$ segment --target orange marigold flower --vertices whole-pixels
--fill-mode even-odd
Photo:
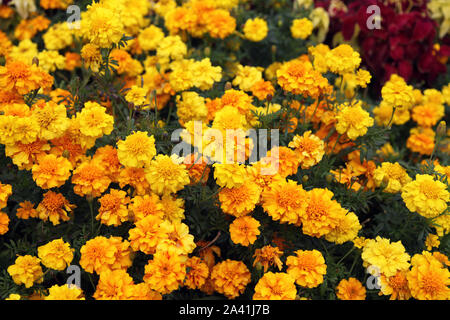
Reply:
[[[283,264],[280,258],[283,254],[283,253],[278,247],[274,247],[269,245],[267,245],[259,249],[256,249],[253,257],[255,257],[253,265],[257,267],[259,266],[263,267],[265,273],[271,265],[275,265],[281,271]]]
[[[106,270],[101,273],[96,289],[92,297],[97,300],[128,300],[132,297],[134,285],[133,279],[129,275],[125,270]]]
[[[19,208],[17,209],[16,216],[21,219],[37,218],[39,214],[38,213],[36,209],[34,208],[34,204],[29,201],[25,201],[20,203],[19,204]]]
[[[228,214],[232,215],[236,217],[240,217],[248,214],[253,211],[256,205],[259,203],[261,190],[259,186],[255,183],[249,180],[248,182],[239,187],[229,188],[224,188],[219,192],[219,196],[220,206],[223,211]]]
[[[151,195],[138,196],[134,197],[131,201],[129,208],[131,213],[133,213],[133,217],[134,221],[139,221],[150,215],[155,216],[163,220],[165,214],[166,208],[162,203],[159,197],[155,194],[149,194]]]
[[[229,230],[231,239],[234,243],[243,245],[244,246],[248,246],[256,241],[257,237],[260,233],[259,229],[260,223],[255,219],[249,216],[245,216],[237,218],[230,224]]]
[[[12,186],[8,184],[2,184],[0,181],[0,209],[2,209],[6,207],[9,196],[11,196],[12,192]]]
[[[251,88],[252,95],[262,101],[267,99],[269,95],[273,95],[275,90],[273,86],[272,82],[268,81],[260,80],[255,83],[254,84]]]
[[[227,37],[235,31],[236,27],[236,22],[235,18],[231,16],[229,12],[226,10],[221,9],[217,9],[209,13],[206,18],[206,28],[211,37],[216,38],[223,39]]]
[[[150,185],[147,181],[145,177],[145,168],[122,168],[119,173],[118,180],[120,188],[122,188],[128,185],[132,187],[137,195],[144,195],[150,192]]]
[[[299,250],[295,251],[296,256],[288,256],[286,262],[287,267],[288,265],[287,273],[292,276],[295,280],[297,284],[303,287],[312,288],[316,287],[322,283],[324,275],[326,274],[327,266],[324,259],[320,251],[315,250]]]
[[[321,161],[325,152],[324,147],[324,142],[318,137],[311,133],[311,131],[306,131],[302,136],[296,135],[293,139],[288,145],[290,148],[294,148],[295,151],[298,156],[300,164],[303,169],[308,169],[316,164]]]
[[[417,127],[419,128],[414,128],[410,130],[410,135],[406,143],[407,148],[414,152],[424,155],[431,155],[435,145],[434,141],[435,137],[435,132],[430,128],[423,128]]]
[[[267,156],[260,161],[263,163],[271,163],[278,167],[278,172],[282,177],[286,177],[291,175],[295,175],[297,173],[300,162],[300,158],[298,154],[292,150],[287,147],[283,146],[275,147],[268,151]]]
[[[161,225],[164,221],[157,216],[153,215],[149,215],[144,218],[137,221],[134,228],[129,230],[129,238],[131,246],[135,251],[141,251],[146,254],[154,254],[159,243],[168,238],[166,230],[162,229]]]
[[[98,197],[107,189],[111,182],[111,179],[107,176],[106,168],[102,166],[99,162],[92,160],[87,160],[82,163],[74,170],[71,182],[74,184],[74,192],[79,195],[83,197],[83,196],[94,197],[92,198]]]
[[[157,251],[153,256],[153,260],[149,260],[147,265],[145,267],[145,272],[143,280],[149,285],[151,289],[163,294],[167,294],[178,289],[183,282],[186,276],[186,269],[185,256],[180,254],[180,250],[173,246],[169,246]]]
[[[407,272],[405,271],[397,271],[397,273],[391,277],[387,277],[381,273],[380,283],[381,287],[381,293],[384,295],[390,295],[390,300],[406,300],[410,299],[411,295],[406,276]]]
[[[308,198],[305,210],[302,211],[300,217],[303,232],[309,236],[320,237],[329,233],[336,227],[340,217],[346,214],[347,210],[343,209],[339,203],[331,198],[335,195],[327,189],[316,188],[308,191],[307,198]]]
[[[262,206],[267,213],[271,216],[273,220],[283,223],[300,224],[300,217],[305,211],[307,203],[306,201],[307,197],[307,193],[303,188],[303,187],[292,180],[288,180],[286,181],[275,182],[270,185],[270,190],[265,190],[262,194]]]
[[[366,296],[366,290],[359,280],[355,278],[351,277],[348,279],[342,279],[336,288],[336,296],[341,300],[365,300]]]
[[[69,203],[69,202],[62,194],[51,191],[45,193],[43,198],[36,209],[38,214],[38,217],[44,221],[50,220],[54,226],[60,224],[60,220],[64,221],[68,221],[70,219],[67,213],[71,213],[74,208],[77,206]]]
[[[209,275],[209,269],[206,263],[202,261],[199,257],[192,257],[187,260],[186,265],[187,271],[186,276],[184,280],[184,285],[191,289],[197,289],[201,288],[204,284]]]
[[[45,155],[38,159],[38,163],[32,166],[33,179],[37,185],[44,189],[49,189],[62,186],[69,178],[73,168],[70,162],[66,158],[62,157],[58,157],[54,155],[50,154],[51,155]]]
[[[246,286],[250,283],[251,279],[251,274],[246,265],[241,261],[237,261],[228,259],[219,263],[214,266],[211,272],[211,278],[213,282],[215,290],[220,293],[225,295],[228,299],[233,299],[237,297],[244,292]]]
[[[268,272],[259,280],[255,287],[255,292],[253,298],[255,300],[294,300],[297,294],[297,290],[295,284],[295,279],[288,274],[284,273],[276,273]]]
[[[8,214],[4,213],[5,212],[0,211],[0,235],[2,235],[9,231],[9,224],[10,220]]]
[[[97,161],[103,164],[104,167],[108,168],[108,175],[112,181],[116,182],[118,178],[120,171],[121,166],[120,162],[118,158],[118,153],[117,149],[112,146],[108,145],[107,146],[101,147],[97,149],[93,157],[93,160]]]
[[[129,219],[128,207],[127,206],[130,200],[125,191],[115,189],[111,189],[109,194],[105,194],[98,200],[100,204],[99,213],[96,217],[96,219],[102,221],[100,222],[104,224],[110,226],[118,226]]]
[[[35,90],[44,85],[42,81],[45,73],[35,65],[28,65],[21,61],[8,61],[5,66],[0,66],[0,85],[4,90],[13,91],[18,93],[24,95],[28,93],[33,90]]]
[[[35,142],[28,144],[24,144],[18,141],[16,144],[10,145],[5,146],[5,152],[6,156],[10,157],[15,165],[17,165],[20,170],[31,170],[34,164],[38,163],[38,159],[47,154],[45,153],[50,150],[50,146],[47,141],[43,140],[36,140]]]

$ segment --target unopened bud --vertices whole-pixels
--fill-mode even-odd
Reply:
[[[229,82],[228,81],[225,85],[225,90],[231,90],[232,88],[232,84]]]
[[[303,183],[305,183],[309,180],[309,176],[308,175],[304,175],[302,178]]]
[[[437,135],[440,136],[445,136],[446,134],[447,129],[446,128],[446,122],[444,121],[440,121],[440,124],[439,122],[436,132],[437,130]]]
[[[277,50],[277,47],[274,45],[272,45],[271,48],[272,53],[275,54]]]
[[[32,65],[33,64],[37,66],[39,66],[39,61],[38,57],[34,56],[36,57],[33,57],[32,61]]]
[[[62,158],[63,157],[67,159],[70,157],[70,152],[68,150],[64,150],[62,154]]]
[[[326,177],[326,181],[329,183],[331,183],[333,179],[333,175],[331,174],[327,174]]]
[[[209,46],[205,48],[204,51],[205,56],[210,56],[211,52],[211,48]]]
[[[271,102],[273,98],[272,94],[268,94],[266,97],[266,100],[270,102]]]

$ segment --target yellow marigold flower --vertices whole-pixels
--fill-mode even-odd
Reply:
[[[49,189],[62,186],[67,180],[70,176],[71,171],[73,168],[71,163],[66,158],[62,157],[58,157],[52,154],[51,154],[40,157],[38,160],[38,163],[34,165],[31,170],[33,173],[33,179],[39,187],[45,189]]]
[[[446,300],[450,299],[450,271],[442,265],[442,263],[435,258],[430,253],[424,252],[423,253],[414,255],[411,261],[412,267],[406,276],[412,297],[419,300]]]
[[[342,75],[348,73],[353,73],[359,66],[361,62],[360,56],[358,52],[353,50],[351,46],[347,44],[342,44],[337,47],[333,49],[326,53],[325,57],[328,69],[332,72]]]
[[[246,265],[241,261],[237,261],[228,259],[219,263],[214,266],[211,272],[211,278],[213,282],[215,290],[220,293],[225,295],[228,299],[234,299],[244,292],[246,286],[250,283],[251,279],[251,274]]]
[[[0,212],[0,235],[2,235],[8,232],[9,228],[9,224],[10,220],[8,215],[5,213],[1,211]]]
[[[49,293],[45,298],[45,300],[85,300],[85,298],[81,289],[73,285],[69,285],[65,284],[60,286],[58,285],[53,285],[53,286],[49,288]]]
[[[424,128],[419,127],[410,129],[410,135],[406,143],[407,148],[414,152],[424,155],[431,155],[433,150],[435,146],[435,132],[430,128]]]
[[[109,194],[105,194],[100,198],[98,200],[100,204],[99,213],[96,217],[96,219],[102,221],[100,222],[108,226],[118,226],[129,219],[129,214],[127,206],[130,200],[125,191],[115,189],[111,189]]]
[[[248,214],[254,210],[255,206],[259,203],[261,190],[259,186],[255,182],[248,181],[247,183],[243,184],[239,187],[229,188],[224,188],[219,192],[219,196],[220,206],[223,211],[228,214],[232,215],[236,217],[240,217]]]
[[[8,184],[4,184],[0,182],[0,209],[2,209],[6,207],[8,198],[12,195],[12,186]]]
[[[356,73],[356,80],[359,86],[363,88],[365,88],[368,86],[366,85],[370,83],[372,77],[369,71],[363,69],[359,69]]]
[[[330,87],[327,79],[322,76],[318,71],[314,70],[312,64],[308,61],[302,61],[297,59],[284,63],[277,71],[277,80],[279,85],[286,91],[291,92],[294,94],[308,96],[313,98],[317,98],[322,94],[328,92]]]
[[[176,97],[177,109],[177,115],[181,124],[183,125],[188,122],[195,120],[202,121],[206,120],[208,114],[208,110],[205,104],[205,99],[195,92],[191,91],[187,91]]]
[[[184,188],[185,185],[189,184],[189,176],[187,171],[181,162],[183,160],[175,155],[169,156],[159,154],[151,162],[147,168],[145,177],[150,185],[151,190],[157,194],[162,195],[168,193],[175,193]]]
[[[419,126],[424,127],[431,127],[437,124],[440,119],[445,115],[445,108],[443,104],[429,103],[425,103],[427,104],[420,105],[413,107],[412,112],[412,118]]]
[[[306,209],[307,192],[303,188],[294,181],[288,179],[286,182],[284,180],[270,184],[270,189],[264,190],[261,196],[262,204],[263,209],[271,216],[273,220],[283,223],[300,224],[300,217]]]
[[[97,300],[129,300],[133,293],[134,284],[133,280],[128,273],[124,270],[104,270],[100,275],[96,290],[93,295],[93,298]]]
[[[236,244],[240,244],[244,246],[248,246],[256,241],[257,237],[260,233],[259,226],[260,228],[260,223],[255,219],[249,216],[244,216],[235,219],[230,225],[229,229],[231,240]]]
[[[51,269],[60,271],[65,270],[67,266],[69,266],[73,259],[73,255],[74,249],[70,248],[69,243],[65,243],[62,238],[46,243],[48,244],[38,247],[38,256],[41,260],[41,263],[46,267]]]
[[[384,192],[392,193],[396,193],[401,192],[402,188],[407,184],[412,181],[411,177],[407,173],[405,169],[398,163],[383,162],[374,172],[374,178],[375,182],[378,187],[382,184],[385,184]]]
[[[287,256],[286,264],[288,267],[286,272],[294,279],[297,284],[303,287],[312,288],[316,287],[322,283],[324,275],[326,274],[327,266],[324,259],[320,251],[315,250],[299,250],[295,251],[295,256]]]
[[[38,137],[44,140],[50,140],[58,138],[64,135],[65,131],[69,128],[70,121],[67,117],[67,111],[64,105],[59,105],[53,102],[52,100],[41,105],[35,105],[32,110],[32,115],[30,116],[36,120],[40,130]]]
[[[346,134],[350,140],[354,140],[357,138],[366,134],[369,127],[373,126],[374,122],[373,118],[370,117],[369,113],[362,108],[360,104],[357,104],[353,106],[343,105],[339,111],[337,117],[336,131],[340,134]]]
[[[434,248],[438,248],[440,244],[439,237],[436,235],[429,233],[425,241],[425,245],[428,251],[431,251],[433,247]]]
[[[209,13],[206,18],[206,28],[211,37],[214,38],[224,39],[230,35],[235,31],[236,27],[236,21],[227,10],[218,9]]]
[[[337,244],[341,244],[355,239],[358,233],[362,228],[361,224],[359,222],[358,218],[356,214],[352,212],[349,212],[345,215],[339,215],[337,219],[337,224],[330,232],[325,235],[325,239],[328,241],[333,242]]]
[[[21,300],[21,296],[19,294],[15,294],[11,293],[5,300]]]
[[[366,300],[366,290],[359,280],[355,278],[351,277],[350,278],[341,280],[336,288],[336,296],[341,300]]]
[[[251,91],[253,86],[262,79],[262,72],[260,68],[256,67],[248,66],[244,66],[239,64],[236,71],[234,81],[231,83],[235,86],[239,86],[240,89],[244,91]]]
[[[320,237],[329,233],[337,227],[338,223],[347,212],[336,200],[332,200],[334,194],[328,189],[315,188],[309,191],[308,190],[306,197],[307,199],[304,204],[306,208],[300,212],[299,218],[302,225],[303,233],[309,235],[309,236]]]
[[[162,203],[159,197],[155,194],[151,194],[149,195],[137,196],[132,199],[128,209],[133,213],[133,220],[137,221],[141,220],[150,215],[155,216],[163,220],[165,214],[166,208]]]
[[[181,37],[177,35],[173,36],[168,36],[160,41],[157,50],[157,56],[161,59],[168,62],[170,59],[175,60],[179,60],[183,58],[187,53],[187,48],[186,44],[182,41]]]
[[[390,295],[390,300],[406,300],[410,299],[411,295],[406,276],[407,272],[405,271],[398,271],[394,276],[388,277],[382,274],[380,278],[381,293],[384,295]]]
[[[353,239],[353,243],[356,248],[361,249],[363,248],[365,244],[370,240],[363,237],[355,237],[357,238]]]
[[[308,169],[316,164],[321,161],[325,152],[323,140],[310,132],[312,131],[306,131],[302,136],[298,135],[294,136],[292,140],[288,146],[294,149],[299,158],[300,166],[301,164],[302,169]]]
[[[164,240],[168,238],[168,234],[166,230],[161,228],[163,220],[157,216],[153,215],[149,215],[144,218],[137,221],[134,228],[129,230],[129,238],[131,246],[135,251],[141,251],[146,254],[154,254],[156,250],[156,246]]]
[[[447,202],[450,201],[450,194],[447,189],[447,185],[434,179],[433,176],[425,174],[418,174],[414,181],[410,182],[403,187],[401,195],[408,209],[412,212],[416,212],[427,218],[433,218],[444,212],[447,208]]]
[[[100,274],[108,270],[112,269],[116,262],[116,255],[119,249],[114,244],[105,237],[101,236],[98,236],[94,238],[87,241],[80,249],[81,257],[79,262],[81,267],[87,272]]]
[[[289,274],[283,273],[278,273],[268,272],[263,275],[259,280],[255,287],[255,292],[253,298],[255,300],[295,300],[297,294],[297,290],[295,284],[295,280]]]
[[[143,280],[148,284],[151,289],[163,294],[168,294],[175,290],[177,290],[183,282],[186,276],[186,265],[185,258],[175,246],[168,246],[157,251],[153,256],[153,260],[149,260],[147,265],[145,267],[145,272]]]
[[[313,30],[313,23],[307,18],[303,18],[301,19],[294,19],[290,28],[291,33],[294,39],[300,39],[304,40],[310,36]]]
[[[393,74],[389,80],[384,85],[381,92],[383,101],[395,108],[402,109],[410,109],[414,101],[413,90],[412,86],[407,85],[407,84],[403,78],[395,74]]]
[[[381,126],[388,126],[389,124],[393,124],[400,125],[404,124],[410,120],[410,111],[407,109],[395,109],[389,104],[385,101],[381,101],[380,105],[374,108],[373,111],[376,123]]]
[[[222,68],[219,66],[212,66],[211,62],[209,58],[205,58],[200,61],[195,61],[191,66],[190,70],[192,73],[194,86],[198,88],[203,91],[210,90],[213,86],[215,82],[219,82],[222,78]]]
[[[245,166],[237,163],[224,164],[220,163],[213,164],[214,170],[214,177],[217,183],[220,187],[227,188],[238,188],[243,185],[245,180],[246,172]]]
[[[95,72],[98,72],[102,61],[102,57],[99,49],[100,48],[95,45],[91,43],[87,43],[89,44],[85,44],[81,50],[81,56],[83,60],[85,67],[90,69]]]
[[[266,273],[270,266],[275,265],[281,271],[283,264],[280,258],[283,254],[283,253],[278,247],[274,247],[269,245],[267,245],[259,249],[256,249],[253,257],[255,258],[254,261],[253,266],[257,267],[261,266]]]
[[[90,159],[88,159],[80,164],[74,171],[73,175],[71,180],[74,185],[74,192],[78,195],[83,197],[86,196],[95,198],[100,196],[109,186],[112,180],[107,176],[106,168],[102,166],[100,162]]]
[[[38,213],[36,209],[34,208],[34,204],[29,201],[25,201],[20,203],[19,204],[19,208],[17,209],[16,216],[21,219],[37,218],[38,217]]]
[[[186,276],[184,280],[184,286],[194,290],[201,288],[205,284],[206,280],[209,276],[209,269],[206,263],[202,261],[199,257],[192,257],[187,260],[186,265],[187,270]]]
[[[113,44],[117,44],[121,39],[124,33],[124,27],[119,12],[106,7],[99,3],[94,3],[93,5],[89,5],[86,12],[83,12],[81,20],[81,30],[83,37],[93,44],[101,48],[110,48]]]
[[[261,41],[266,38],[269,29],[268,28],[267,22],[263,19],[259,18],[254,18],[256,19],[248,19],[245,23],[243,29],[244,34],[246,39],[251,40],[249,41],[257,42]]]
[[[139,87],[135,85],[130,88],[125,97],[125,98],[129,103],[133,103],[136,106],[142,106],[146,103],[147,90],[144,88]]]
[[[69,202],[62,194],[51,191],[49,191],[44,194],[44,197],[36,209],[38,216],[41,220],[46,221],[50,220],[54,226],[60,224],[60,220],[64,221],[68,221],[70,219],[68,215],[76,206],[69,203]]]
[[[83,109],[76,115],[76,119],[79,124],[79,129],[82,134],[89,137],[95,138],[99,138],[104,135],[108,135],[112,132],[114,123],[114,117],[106,113],[106,108],[102,106],[95,102],[86,102]]]
[[[117,143],[118,149],[118,156],[120,163],[127,167],[137,168],[138,167],[148,166],[153,158],[156,154],[155,139],[153,135],[149,137],[147,133],[142,131],[137,131],[128,136],[125,140],[121,140]]]
[[[34,283],[42,283],[43,279],[43,273],[39,258],[28,255],[23,256],[18,256],[15,261],[15,263],[7,268],[8,273],[10,274],[14,282],[18,285],[24,284],[26,288],[32,287]]]
[[[39,67],[46,72],[53,72],[57,70],[61,70],[64,69],[66,60],[64,56],[60,55],[58,51],[54,50],[44,50],[38,54],[39,63]]]
[[[317,44],[319,45],[308,47],[308,51],[309,55],[314,67],[314,69],[321,73],[325,73],[329,70],[328,69],[325,56],[330,50],[331,49],[327,46],[329,45],[321,44]]]
[[[184,210],[184,199],[180,198],[177,198],[172,195],[168,194],[166,194],[161,197],[161,203],[164,209],[165,216],[164,218],[168,220],[173,222],[176,221],[180,221],[184,219],[185,219]]]
[[[372,266],[377,268],[379,273],[383,274],[388,277],[395,275],[399,271],[403,271],[408,269],[410,265],[409,263],[410,257],[406,252],[404,247],[400,241],[394,242],[391,243],[389,239],[383,238],[377,235],[376,239],[371,239],[365,244],[361,255],[363,262],[363,266],[366,267]]]
[[[61,50],[73,44],[73,38],[72,34],[73,30],[69,29],[69,23],[62,22],[58,23],[52,25],[46,32],[42,37],[47,50]]]
[[[144,51],[150,51],[154,50],[158,47],[159,43],[164,37],[164,33],[161,29],[154,25],[151,25],[146,28],[141,30],[137,38],[140,46]]]

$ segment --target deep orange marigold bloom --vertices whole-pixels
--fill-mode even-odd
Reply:
[[[211,272],[211,278],[214,284],[214,287],[216,291],[224,295],[230,299],[234,299],[244,292],[246,286],[250,283],[251,279],[251,274],[246,265],[241,261],[237,261],[228,259],[224,261],[215,265]]]
[[[44,194],[44,198],[39,204],[36,210],[37,210],[39,218],[45,221],[50,220],[53,225],[57,225],[62,221],[67,221],[70,219],[67,213],[71,213],[74,208],[77,206],[69,203],[69,202],[62,194],[51,191],[49,191]]]
[[[244,216],[235,219],[231,224],[229,228],[231,240],[235,243],[245,246],[252,244],[256,241],[257,237],[260,233],[259,229],[260,223],[255,219],[249,216]]]
[[[111,179],[107,176],[106,168],[102,166],[102,164],[97,161],[93,160],[87,160],[79,165],[73,172],[72,181],[74,185],[74,192],[79,195],[83,197],[83,196],[94,197],[92,198],[98,197],[107,189],[111,182]]]
[[[296,256],[291,256],[287,257],[286,264],[288,266],[287,273],[292,276],[295,280],[297,284],[303,287],[312,288],[316,287],[322,283],[324,275],[326,274],[327,266],[324,259],[320,251],[315,250],[299,250],[295,251]]]
[[[352,278],[346,279],[342,279],[338,285],[336,289],[336,293],[337,297],[341,300],[365,300],[366,296],[366,290],[359,280]]]
[[[69,178],[73,168],[70,162],[66,158],[62,157],[58,157],[54,155],[50,154],[51,155],[46,155],[38,159],[38,163],[32,166],[33,178],[37,185],[44,189],[49,189],[62,186]]]
[[[184,285],[191,289],[197,289],[201,288],[204,284],[209,275],[209,269],[206,263],[202,261],[199,257],[192,257],[187,260],[186,265],[187,270],[186,276],[184,280]]]

